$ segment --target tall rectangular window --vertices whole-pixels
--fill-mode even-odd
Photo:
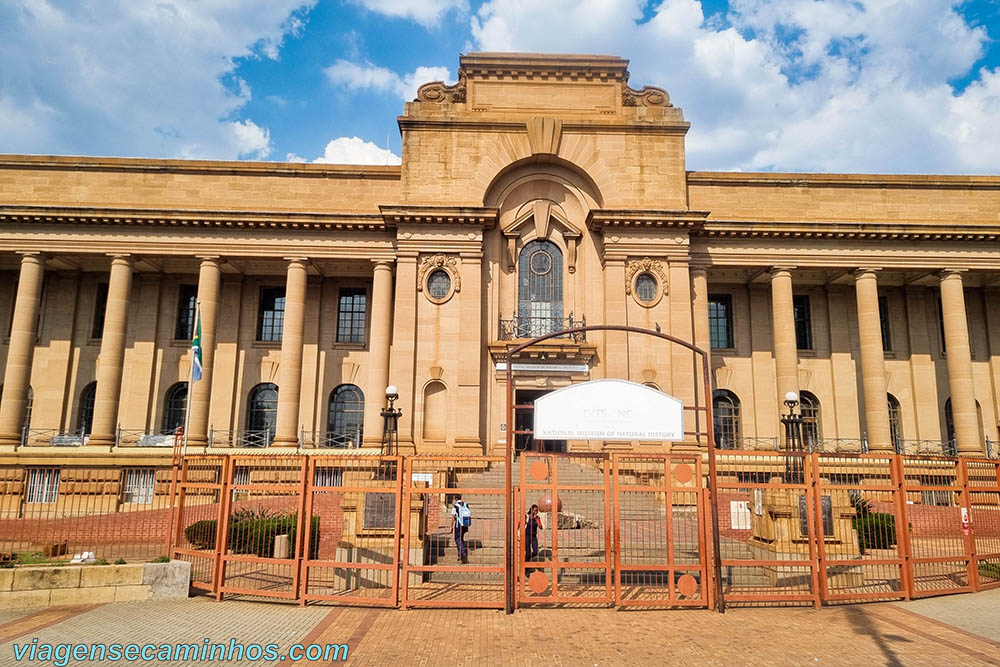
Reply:
[[[267,342],[280,342],[282,338],[282,333],[285,304],[285,289],[276,287],[263,287],[260,292],[257,334],[257,340]]]
[[[29,470],[27,491],[25,499],[25,503],[55,503],[58,497],[60,477],[60,470],[52,468],[37,468]]]
[[[339,302],[337,336],[336,340],[340,343],[359,343],[364,342],[366,315],[366,292],[364,288],[342,288],[339,293]]]
[[[97,286],[91,337],[97,339],[102,338],[107,304],[108,290],[108,283],[98,283]]]
[[[883,351],[892,351],[892,345],[888,296],[879,296],[878,301],[880,325]]]
[[[153,501],[155,477],[155,470],[152,468],[131,468],[126,470],[125,485],[123,498],[123,502],[127,503],[144,504],[151,504]]]
[[[813,350],[813,345],[811,319],[810,297],[807,295],[793,295],[793,302],[794,318],[797,346],[799,350]]]
[[[197,285],[180,285],[178,292],[178,304],[174,338],[178,340],[188,340],[192,339],[194,330],[196,313],[197,295],[198,290]]]
[[[709,309],[710,343],[712,349],[728,349],[734,347],[732,302],[732,296],[727,294],[709,295]]]

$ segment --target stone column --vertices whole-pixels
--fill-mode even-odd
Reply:
[[[877,271],[873,269],[858,269],[854,274],[857,305],[862,382],[866,429],[870,451],[894,451],[890,430],[881,325],[878,298]]]
[[[703,266],[691,265],[690,272],[692,287],[692,299],[694,344],[708,353],[709,369],[711,374],[711,343],[709,317],[709,301],[707,277],[707,268]],[[702,392],[702,369],[699,356],[695,355],[695,383],[696,391],[699,396]],[[711,396],[699,398],[702,406],[711,400]]]
[[[115,442],[122,377],[128,311],[132,280],[132,258],[128,255],[114,255],[111,264],[102,340],[97,370],[97,383],[94,407],[92,430],[88,445],[95,446],[113,446]]]
[[[209,410],[211,397],[217,321],[217,314],[219,303],[221,271],[219,257],[201,257],[197,297],[200,310],[202,361],[202,378],[190,387],[190,401],[188,427],[188,443],[194,446],[203,446],[207,443]]]
[[[945,270],[940,273],[940,287],[948,374],[953,420],[959,455],[969,456],[982,455],[985,448],[980,440],[978,415],[976,404],[963,282],[960,270]]]
[[[304,321],[307,283],[307,261],[302,258],[289,258],[287,266],[284,313],[278,387],[278,402],[276,426],[276,432],[273,445],[277,447],[297,447],[299,440],[299,416],[302,368]]]
[[[786,267],[774,267],[771,271],[771,291],[773,346],[779,415],[783,410],[784,396],[789,392],[799,393],[797,345],[795,330],[791,269]],[[782,439],[784,438],[784,429],[779,429]]]
[[[365,398],[364,431],[363,439],[365,446],[380,446],[383,434],[383,422],[380,412],[386,406],[385,390],[389,383],[389,359],[392,319],[393,281],[392,262],[384,260],[375,260],[374,267],[371,308],[371,321],[369,341],[369,365],[367,386],[368,392]]]
[[[44,271],[44,259],[37,253],[22,253],[20,271],[3,382],[3,393],[0,402],[0,447],[19,445],[27,407],[27,396],[30,383],[31,369],[37,333],[37,325]]]

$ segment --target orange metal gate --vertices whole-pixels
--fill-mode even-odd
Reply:
[[[222,499],[224,494],[229,456],[201,456],[191,455],[179,460],[175,468],[172,498],[174,500],[170,522],[171,530],[169,551],[172,558],[191,562],[191,587],[215,593],[218,585],[217,572],[221,549],[217,527],[224,517]]]
[[[612,599],[612,565],[610,493],[610,460],[606,455],[526,453],[520,456],[520,478],[517,535],[518,580],[517,599],[519,605],[543,603],[610,603]],[[534,556],[526,530],[526,514],[535,503],[539,506],[542,527],[537,531],[538,553]]]
[[[613,475],[615,604],[625,606],[688,606],[705,607],[710,605],[712,590],[707,554],[705,495],[702,488],[702,461],[700,455],[644,455],[616,454],[613,458]]]
[[[305,502],[305,516],[310,517],[312,529],[305,532],[302,553],[299,598],[303,605],[308,601],[335,601],[344,603],[394,607],[398,604],[401,504],[403,479],[401,458],[397,456],[315,456],[309,456]]]
[[[505,489],[506,472],[504,458],[479,456],[415,456],[406,458],[403,479],[403,516],[407,518],[402,525],[403,545],[401,607],[419,607],[504,608],[506,585],[505,562],[510,544],[505,538],[504,521],[508,511]],[[467,530],[455,530],[454,508],[457,500],[465,501],[471,512],[471,524]],[[466,547],[465,558],[460,556],[460,543]]]

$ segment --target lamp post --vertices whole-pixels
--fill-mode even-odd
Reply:
[[[798,405],[799,401],[799,396],[795,391],[790,391],[785,394],[784,404],[788,409],[788,413],[781,416],[780,419],[785,428],[785,433],[786,449],[793,451],[799,451],[803,450],[802,432],[803,418],[801,413],[796,413],[795,409]]]
[[[380,413],[384,420],[382,440],[382,453],[385,455],[393,455],[398,454],[398,420],[402,413],[401,409],[394,408],[394,403],[399,397],[396,386],[391,385],[386,388],[385,393],[388,404]]]
[[[796,413],[795,409],[799,403],[799,396],[795,391],[790,391],[785,394],[784,404],[788,408],[788,412],[779,418],[785,429],[786,449],[791,452],[803,451],[802,432],[803,419],[801,413]],[[802,483],[804,479],[804,457],[790,455],[786,455],[786,475],[785,483]]]

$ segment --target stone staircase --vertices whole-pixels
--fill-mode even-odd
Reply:
[[[595,569],[602,568],[605,560],[605,499],[602,490],[561,490],[558,495],[562,505],[562,514],[578,516],[583,528],[560,528],[558,554],[560,562],[595,561]],[[630,563],[665,563],[665,526],[666,510],[662,496],[655,493],[623,493],[620,515],[623,540],[623,560]],[[469,565],[503,567],[504,523],[504,495],[463,494],[473,513],[473,521],[466,538],[469,549]],[[675,558],[697,562],[697,511],[692,507],[675,507],[673,514]],[[556,458],[558,486],[604,486],[604,477],[598,466],[601,462]],[[428,527],[428,564],[455,565],[460,563],[450,528],[450,514],[443,514],[439,527]],[[505,488],[505,466],[501,462],[486,471],[458,475],[455,486],[459,488]],[[428,581],[451,582],[469,579],[470,575],[459,572],[433,572]],[[542,559],[551,558],[551,530],[545,529],[539,535]],[[545,496],[545,490],[531,489],[525,501],[526,507]],[[520,456],[512,467],[513,484],[520,486]],[[494,575],[477,572],[475,579],[485,581]],[[566,571],[561,579],[565,581],[572,576],[572,571]],[[543,515],[543,526],[547,528],[551,519]],[[534,482],[540,486],[545,482]]]

